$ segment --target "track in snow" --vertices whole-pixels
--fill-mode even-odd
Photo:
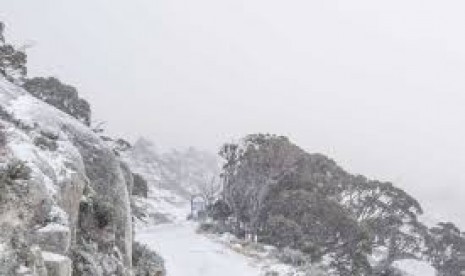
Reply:
[[[158,252],[164,259],[167,272],[167,276],[257,276],[261,274],[259,266],[254,266],[252,260],[235,252],[223,245],[213,241],[201,235],[195,233],[195,224],[185,222],[176,224],[167,224],[145,229],[138,232],[135,238],[140,242],[146,244],[152,249]]]

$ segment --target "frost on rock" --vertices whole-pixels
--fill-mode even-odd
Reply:
[[[132,229],[131,212],[127,180],[119,160],[111,149],[94,133],[86,126],[72,117],[31,96],[24,90],[0,77],[0,171],[6,180],[0,182],[0,243],[5,250],[0,253],[0,275],[13,275],[19,271],[24,275],[29,269],[33,275],[39,275],[31,249],[35,243],[40,246],[40,251],[47,252],[44,257],[49,267],[54,261],[53,268],[58,274],[50,275],[68,275],[69,258],[59,259],[58,256],[78,256],[85,255],[94,262],[97,269],[93,275],[129,275],[132,264]],[[27,178],[15,173],[17,168],[27,170]],[[73,269],[81,267],[74,262]]]
[[[68,257],[61,255],[49,252],[44,251],[42,254],[45,265],[47,269],[48,276],[71,276],[72,274],[72,268],[71,261]]]

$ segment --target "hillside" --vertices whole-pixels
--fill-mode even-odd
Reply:
[[[160,222],[185,220],[188,214],[188,210],[191,196],[201,193],[203,187],[214,179],[218,182],[219,166],[219,160],[216,156],[209,153],[192,148],[184,150],[173,150],[163,153],[158,152],[153,142],[144,138],[140,138],[128,149],[121,152],[121,156],[129,166],[133,172],[138,174],[147,181],[148,189],[148,198],[139,197],[135,197],[135,201],[137,208],[141,209],[144,216],[142,220],[150,224],[156,224]]]

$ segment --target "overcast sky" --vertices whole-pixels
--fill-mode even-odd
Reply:
[[[250,0],[84,0],[76,1],[54,0],[1,0],[0,19],[8,24],[8,37],[18,44],[35,44],[28,50],[30,75],[52,75],[76,86],[82,95],[90,101],[97,121],[106,121],[109,133],[133,140],[140,135],[152,138],[160,148],[187,146],[191,145],[214,151],[223,142],[254,132],[267,132],[286,135],[308,151],[327,154],[349,170],[374,178],[393,181],[418,197],[428,212],[434,208],[438,216],[465,224],[465,1],[414,1]]]

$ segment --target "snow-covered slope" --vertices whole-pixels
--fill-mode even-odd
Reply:
[[[45,265],[52,269],[63,271],[71,271],[71,262],[67,256],[79,256],[83,266],[100,273],[113,273],[117,270],[123,275],[129,274],[131,269],[132,239],[131,215],[127,185],[119,160],[101,139],[88,128],[70,116],[47,104],[33,97],[21,88],[0,77],[0,167],[3,171],[2,176],[9,180],[0,182],[2,190],[0,205],[0,247],[4,248],[0,257],[0,275],[17,275],[18,271],[30,275],[35,275]],[[96,205],[103,206],[112,214],[112,219],[106,225],[99,228],[94,213]],[[111,242],[115,244],[114,248],[106,250],[96,245]],[[83,199],[93,207],[86,211],[81,208]],[[17,169],[30,170],[30,174],[18,175]],[[34,256],[33,261],[20,256]],[[81,247],[83,241],[91,247]],[[13,248],[21,244],[21,249]],[[115,250],[119,252],[117,256],[113,254]],[[9,251],[12,255],[2,255]],[[50,258],[57,255],[61,258]]]
[[[139,173],[145,177],[149,182],[154,184],[158,188],[171,190],[180,195],[187,197],[192,194],[197,193],[200,185],[204,182],[209,180],[213,177],[217,177],[219,173],[219,160],[215,155],[191,147],[185,150],[174,150],[164,153],[158,152],[153,142],[144,138],[140,138],[126,154],[129,163],[134,172]]]
[[[136,206],[144,210],[147,215],[145,221],[149,224],[171,221],[185,220],[189,212],[190,205],[190,196],[199,192],[199,186],[219,174],[219,163],[215,156],[208,153],[191,148],[184,151],[173,150],[167,153],[159,153],[153,143],[147,139],[141,138],[127,151],[122,152],[123,158],[133,172],[142,176],[148,182],[148,199],[135,197]]]

